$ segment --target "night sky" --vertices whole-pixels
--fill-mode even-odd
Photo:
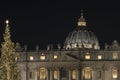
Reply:
[[[11,20],[10,21],[10,25],[11,31],[12,38],[11,36],[12,41],[21,43],[22,46],[26,44],[26,46],[27,44],[29,49],[35,49],[36,44],[40,45],[40,49],[45,49],[47,45],[48,44],[52,44],[56,45],[59,43],[63,45],[64,42],[69,32],[73,31],[77,26],[77,21],[80,16],[81,10],[82,9],[84,13],[84,17],[85,17],[87,22],[87,26],[90,30],[94,32],[96,36],[97,36],[101,46],[103,47],[106,41],[109,44],[111,44],[113,40],[118,40],[116,41],[120,42],[120,7],[119,2],[107,0],[100,1],[96,0],[97,1],[91,0],[87,0],[89,1],[83,0],[75,0],[53,1],[51,0],[47,1],[43,0],[45,1],[40,0],[40,2],[36,2],[34,1],[30,2],[26,1],[22,2],[23,1],[19,1],[15,0],[17,1],[1,1],[0,4],[0,42],[2,42],[3,38],[2,40],[5,25],[4,21],[7,19]]]

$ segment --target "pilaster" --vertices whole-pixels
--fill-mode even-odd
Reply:
[[[69,80],[72,80],[72,76],[71,72],[72,72],[70,68],[69,71]]]
[[[54,70],[50,69],[50,80],[53,80],[53,71]]]

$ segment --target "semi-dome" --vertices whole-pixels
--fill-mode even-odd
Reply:
[[[81,16],[79,20],[78,21],[78,27],[72,32],[70,32],[65,41],[64,46],[65,49],[70,49],[81,48],[96,49],[100,49],[99,42],[96,36],[93,32],[86,29],[86,22],[84,16],[83,18],[83,13],[81,13]]]

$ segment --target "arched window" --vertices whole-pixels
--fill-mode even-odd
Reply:
[[[56,70],[54,70],[54,80],[58,80],[58,71]]]
[[[118,69],[117,68],[113,68],[112,71],[112,77],[113,79],[117,79],[118,77]]]
[[[76,74],[77,74],[75,69],[73,70],[72,71],[72,80],[76,80]]]
[[[82,75],[84,78],[85,79],[91,79],[92,77],[92,69],[89,67],[85,67],[82,71]]]
[[[46,80],[47,76],[47,69],[43,67],[44,68],[40,68],[39,71],[39,80]]]

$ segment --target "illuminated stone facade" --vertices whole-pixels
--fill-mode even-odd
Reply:
[[[111,45],[109,45],[105,44],[105,49],[100,49],[99,43],[97,38],[93,32],[87,30],[86,28],[86,24],[85,19],[82,14],[79,20],[78,21],[78,26],[73,32],[69,33],[69,34],[65,41],[63,48],[59,45],[58,44],[58,49],[53,49],[53,47],[52,45],[48,45],[47,48],[47,50],[40,50],[38,45],[37,47],[36,45],[36,50],[32,51],[28,51],[26,46],[23,47],[22,49],[19,43],[16,43],[16,51],[19,53],[20,57],[15,59],[19,59],[18,65],[21,71],[22,80],[120,80],[120,46],[119,44],[115,39]]]

